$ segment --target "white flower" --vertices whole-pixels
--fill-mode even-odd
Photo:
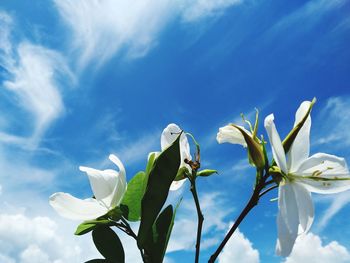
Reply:
[[[265,126],[272,148],[273,157],[283,176],[283,179],[279,186],[278,203],[279,211],[277,220],[278,234],[278,238],[276,246],[276,254],[283,256],[287,256],[291,253],[293,246],[298,234],[306,233],[310,229],[314,216],[314,210],[310,192],[325,194],[336,193],[346,190],[350,188],[349,173],[345,160],[336,156],[323,153],[318,153],[309,157],[310,146],[309,137],[311,125],[311,118],[309,115],[304,124],[297,135],[286,157],[280,137],[275,127],[273,113],[265,118]],[[296,113],[295,126],[300,122],[308,111],[311,102],[305,101],[300,106]]]
[[[225,143],[238,144],[243,145],[241,146],[247,147],[247,144],[243,135],[242,136],[242,132],[232,125],[230,124],[223,127],[219,128],[219,132],[217,134],[217,138],[216,138],[219,144]],[[241,126],[236,125],[239,127],[249,135],[252,136],[251,132],[247,130],[242,126]]]
[[[86,167],[79,167],[79,169],[87,174],[95,198],[79,199],[67,193],[60,192],[53,194],[50,198],[49,203],[56,211],[59,214],[63,217],[75,220],[92,220],[104,215],[109,211],[120,204],[121,202],[127,187],[125,169],[122,163],[116,155],[110,155],[109,158],[112,162],[118,166],[119,172],[111,169],[103,170],[98,170]]]
[[[161,147],[162,151],[163,151],[171,145],[176,139],[182,131],[179,127],[178,125],[172,123],[167,126],[163,131],[161,137]],[[183,132],[180,138],[180,155],[181,161],[179,169],[183,167],[185,167],[190,171],[192,170],[191,169],[189,165],[184,162],[185,159],[189,160],[193,159],[192,158],[190,154],[190,149],[187,137]],[[173,181],[169,189],[173,191],[178,189],[182,186],[186,179],[184,179],[177,181]]]

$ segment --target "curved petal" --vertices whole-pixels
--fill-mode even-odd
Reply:
[[[118,180],[118,173],[115,171],[110,169],[106,170],[99,170],[87,167],[81,166],[79,168],[81,171],[86,173],[89,179],[92,190],[94,195],[96,199],[103,202],[106,206],[106,207],[110,207],[111,201],[111,197]]]
[[[76,220],[90,220],[95,219],[107,213],[108,209],[100,204],[97,200],[92,198],[83,200],[72,196],[72,195],[65,193],[60,192],[54,194],[50,196],[49,202],[51,206],[55,209],[57,213],[66,218]]]
[[[336,156],[323,153],[317,153],[307,159],[301,164],[299,168],[294,174],[299,183],[302,183],[305,188],[312,192],[324,194],[328,194],[337,193],[350,189],[350,175],[345,159]]]
[[[177,137],[181,132],[182,131],[179,127],[179,126],[173,123],[167,126],[163,131],[161,137],[161,147],[162,151],[166,149],[168,147],[175,141]],[[192,158],[190,154],[190,149],[187,137],[183,132],[180,139],[180,147],[181,163],[180,167],[185,166],[187,166],[184,162],[185,159],[191,160]]]
[[[288,173],[287,168],[285,152],[284,151],[280,137],[276,129],[274,122],[274,116],[275,115],[271,114],[265,118],[264,125],[268,135],[271,145],[274,160],[275,160],[278,166],[283,172],[287,174]]]
[[[299,234],[306,233],[308,232],[313,222],[314,216],[314,208],[310,193],[306,188],[301,185],[297,183],[293,183],[290,185],[292,185],[294,192],[298,208],[299,221],[300,225],[299,230]]]
[[[175,191],[182,187],[183,184],[185,183],[186,179],[184,179],[177,181],[173,181],[170,186],[170,189],[168,190]]]
[[[293,187],[289,183],[284,185],[280,185],[279,190],[279,197],[278,201],[279,211],[277,219],[278,237],[276,247],[276,254],[284,257],[288,256],[291,252],[298,234],[299,221],[298,208],[297,202],[295,194]]]
[[[231,125],[226,125],[226,126],[219,128],[219,131],[216,138],[219,144],[224,143],[239,144],[245,147],[247,147],[247,145],[244,138],[242,134],[238,129]],[[252,134],[242,126],[238,126],[241,128],[248,134]]]
[[[125,193],[127,188],[126,176],[126,172],[124,166],[120,160],[116,155],[111,154],[109,157],[110,160],[116,165],[117,165],[120,171],[119,172],[118,180],[113,190],[111,203],[111,206],[117,206],[120,204]]]
[[[310,150],[310,139],[311,119],[310,114],[304,123],[302,127],[299,131],[287,155],[289,171],[292,172],[297,170],[300,165],[304,160],[308,158]],[[311,105],[311,101],[304,101],[298,109],[296,113],[294,127],[304,118],[308,111]]]

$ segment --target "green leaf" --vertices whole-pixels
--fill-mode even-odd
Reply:
[[[207,169],[203,169],[205,170],[202,170],[198,172],[197,171],[197,176],[201,176],[206,177],[216,173],[217,174],[218,174],[217,170]]]
[[[177,205],[174,211],[171,205],[168,206],[161,212],[152,228],[152,232],[149,234],[147,242],[147,247],[146,251],[152,262],[157,263],[163,262],[167,247],[170,237],[174,223],[176,213],[177,209],[180,204],[181,200],[180,200]]]
[[[153,152],[149,154],[148,162],[146,168],[145,172],[147,176],[148,179],[148,176],[150,173],[153,167],[154,163],[155,162],[157,153],[155,152]]]
[[[147,237],[159,213],[167,198],[170,186],[177,174],[180,164],[180,146],[179,144],[180,134],[171,146],[164,150],[155,161],[149,175],[147,187],[141,203],[141,222],[138,234],[138,247],[143,248],[147,239]]]
[[[97,227],[101,225],[110,225],[114,224],[110,221],[106,219],[101,219],[103,220],[93,220],[85,221],[78,226],[74,234],[77,235],[83,235],[91,231]]]
[[[107,261],[110,261],[114,263],[124,263],[125,261],[125,256],[123,247],[121,242],[119,238],[115,232],[110,228],[106,226],[100,226],[93,230],[92,235],[95,245],[99,252],[105,257]]]
[[[145,172],[141,171],[142,172],[139,172],[129,181],[126,193],[125,194],[121,203],[126,206],[127,206],[128,210],[126,217],[129,221],[138,221],[140,220],[141,212],[141,201],[144,194],[146,183],[147,185],[147,180]]]
[[[122,218],[123,212],[123,211],[119,205],[118,207],[116,207],[110,210],[106,215],[107,217],[112,219],[114,221],[118,221]]]

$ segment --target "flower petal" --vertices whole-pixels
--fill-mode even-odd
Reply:
[[[279,197],[278,201],[279,211],[277,219],[278,234],[278,238],[276,246],[276,254],[284,257],[288,256],[291,252],[298,234],[299,221],[298,208],[295,192],[291,184],[286,184],[284,185],[280,185],[279,190]]]
[[[328,194],[337,193],[350,189],[350,175],[345,159],[336,156],[323,153],[317,153],[304,161],[300,166],[298,170],[294,173],[299,183],[302,183],[305,188],[312,192],[324,194]]]
[[[106,170],[99,170],[87,167],[81,166],[79,168],[82,172],[86,172],[87,175],[89,179],[92,190],[96,199],[103,202],[106,206],[106,207],[110,207],[111,203],[111,200],[113,192],[118,180],[118,172],[115,171],[110,169]]]
[[[126,176],[126,172],[124,166],[120,160],[116,155],[111,154],[109,157],[109,158],[114,164],[118,166],[119,170],[119,174],[117,184],[116,184],[112,194],[111,206],[117,206],[120,204],[125,193],[127,188]]]
[[[278,166],[283,172],[287,174],[288,173],[287,168],[285,152],[284,151],[280,137],[276,129],[274,122],[274,116],[275,115],[271,114],[265,118],[264,125],[268,135],[271,145],[274,160],[275,160]]]
[[[293,183],[291,184],[292,186],[294,191],[297,204],[298,208],[299,222],[300,223],[299,230],[299,234],[306,233],[308,232],[313,222],[314,216],[314,208],[310,192],[302,185],[297,183]]]
[[[238,129],[231,125],[226,125],[226,126],[219,128],[219,133],[218,131],[216,140],[217,138],[218,143],[226,143],[239,144],[245,147],[247,147],[247,145],[244,138],[242,134]],[[242,126],[238,126],[243,129],[246,133],[251,134],[251,133]]]
[[[182,131],[179,127],[179,126],[173,123],[167,126],[163,131],[161,137],[161,147],[162,151],[169,147],[176,139],[181,132]],[[192,158],[190,154],[190,149],[187,137],[183,132],[180,139],[180,147],[181,163],[180,167],[185,166],[187,166],[184,162],[185,159],[189,160],[193,159]]]
[[[173,181],[170,186],[170,189],[168,190],[175,191],[182,187],[183,184],[185,183],[186,179],[184,179],[177,181]]]
[[[287,155],[289,171],[292,172],[297,170],[300,165],[304,160],[308,158],[310,150],[310,137],[311,119],[310,115],[309,115],[301,128],[298,133]],[[294,127],[303,119],[309,110],[311,105],[311,101],[304,101],[298,109],[296,113]]]
[[[55,209],[57,213],[66,218],[76,220],[90,220],[95,219],[107,213],[108,209],[100,204],[96,199],[91,198],[82,200],[72,196],[72,195],[65,193],[60,192],[54,194],[50,196],[49,202],[51,206]]]

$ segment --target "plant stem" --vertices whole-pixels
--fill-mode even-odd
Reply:
[[[208,263],[214,263],[218,256],[221,252],[224,247],[235,231],[243,220],[247,215],[258,203],[260,197],[260,193],[262,189],[266,186],[265,181],[267,179],[260,181],[256,186],[251,197],[245,207],[240,214],[231,228],[217,249],[212,255],[209,260]],[[269,191],[273,189],[268,189]]]
[[[115,226],[119,228],[121,230],[128,235],[132,237],[137,241],[137,236],[133,230],[132,229],[129,223],[123,218],[121,218],[121,220],[123,224],[117,223],[115,223]],[[142,249],[139,249],[141,256],[143,260],[143,262],[149,262],[146,259],[144,252]]]
[[[200,247],[201,239],[202,229],[204,218],[204,217],[201,211],[199,200],[196,188],[196,181],[195,183],[196,177],[196,172],[193,172],[192,177],[191,181],[190,179],[191,185],[191,189],[190,189],[193,196],[196,207],[196,208],[198,219],[197,231],[196,246],[195,263],[198,263],[199,261]]]
[[[259,194],[259,196],[260,198],[267,193],[274,189],[278,187],[278,185],[275,185],[265,190]]]

